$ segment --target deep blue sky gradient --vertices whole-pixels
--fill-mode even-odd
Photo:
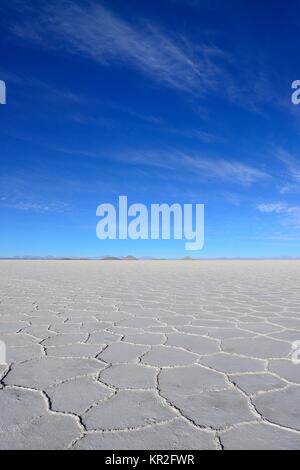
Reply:
[[[85,256],[122,255],[180,257],[188,255],[182,241],[101,241],[96,238],[96,207],[103,202],[116,203],[119,195],[128,195],[129,203],[205,203],[205,248],[194,256],[205,257],[245,257],[300,256],[300,107],[291,103],[291,82],[300,78],[299,44],[300,22],[300,2],[293,0],[287,3],[243,0],[214,0],[88,1],[58,2],[2,0],[0,7],[0,78],[7,83],[7,105],[0,107],[0,256]]]

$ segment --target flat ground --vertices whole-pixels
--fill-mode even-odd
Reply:
[[[68,449],[270,449],[300,449],[300,365],[294,365],[291,359],[293,341],[300,340],[300,262],[294,261],[138,261],[0,261],[0,338],[7,346],[7,366],[0,364],[0,449]]]

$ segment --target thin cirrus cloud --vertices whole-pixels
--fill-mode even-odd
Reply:
[[[0,200],[0,208],[7,209],[11,209],[28,212],[47,213],[57,213],[64,212],[67,206],[65,203],[44,203],[32,201],[8,201],[3,196]]]
[[[259,211],[263,213],[274,213],[278,215],[283,215],[289,221],[293,223],[293,224],[300,225],[300,207],[298,206],[292,206],[282,202],[278,202],[274,203],[262,203],[257,205],[258,212]]]
[[[297,157],[286,150],[280,147],[275,150],[275,155],[279,161],[281,161],[286,167],[290,176],[291,176],[294,181],[300,183],[300,161],[296,158]]]
[[[282,147],[279,147],[274,149],[274,154],[278,161],[280,161],[283,165],[285,169],[286,174],[285,179],[279,190],[280,194],[298,193],[300,190],[300,162],[295,155],[291,153]]]
[[[147,166],[160,168],[169,172],[180,174],[184,171],[194,175],[197,179],[210,179],[221,182],[236,183],[242,185],[247,186],[267,180],[271,177],[269,174],[255,167],[233,160],[227,160],[222,158],[208,157],[196,154],[178,153],[180,152],[151,152],[126,152],[119,155],[117,154],[112,157],[118,161],[125,162],[126,164]]]
[[[254,183],[265,179],[269,177],[269,175],[261,170],[237,161],[230,161],[222,159],[207,159],[199,158],[201,159],[186,156],[185,161],[190,167],[208,176],[216,178],[221,180],[237,182],[244,185],[250,185]]]
[[[224,64],[227,60],[226,54],[217,47],[213,45],[202,44],[194,45],[186,38],[182,36],[173,37],[148,22],[135,22],[134,26],[121,18],[100,4],[93,1],[79,3],[65,0],[58,3],[54,2],[50,4],[41,3],[39,10],[35,7],[32,13],[29,29],[27,21],[15,22],[10,25],[10,30],[16,35],[50,47],[64,46],[72,52],[80,53],[91,58],[104,65],[115,63],[123,63],[128,64],[154,79],[164,83],[174,88],[199,94],[206,90],[213,89],[224,77]],[[24,12],[30,15],[30,9],[24,5]]]
[[[257,208],[260,212],[267,213],[276,213],[278,214],[286,212],[288,208],[287,204],[279,202],[280,203],[265,203],[259,204],[258,203]]]
[[[125,20],[108,8],[93,0],[64,0],[48,2],[41,0],[32,7],[23,0],[18,0],[18,12],[20,19],[6,20],[6,28],[23,40],[28,40],[48,49],[63,50],[71,54],[78,54],[87,57],[104,66],[119,64],[131,67],[150,79],[174,89],[202,98],[222,91],[223,98],[249,111],[264,115],[263,106],[266,103],[277,105],[276,94],[271,91],[273,87],[264,64],[260,63],[256,58],[250,58],[252,74],[249,70],[249,64],[245,57],[245,50],[235,53],[224,50],[213,43],[204,42],[199,38],[191,38],[181,33],[171,33],[150,21],[137,19]],[[7,10],[14,7],[8,5]]]

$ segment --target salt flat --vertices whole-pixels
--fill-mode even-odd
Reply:
[[[6,344],[8,365],[0,365],[0,449],[288,449],[300,449],[300,366],[291,362],[292,342],[300,339],[300,261],[0,261],[0,339]]]

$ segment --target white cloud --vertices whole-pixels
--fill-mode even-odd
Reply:
[[[294,155],[284,149],[280,147],[275,150],[275,154],[276,158],[282,162],[286,167],[289,173],[289,174],[295,182],[300,183],[300,162],[298,158]]]
[[[286,211],[288,207],[286,204],[282,203],[263,203],[257,205],[257,209],[261,212],[266,213],[270,213],[274,212],[278,214],[285,212],[287,212]]]
[[[201,173],[210,177],[213,177],[222,180],[227,180],[247,185],[251,184],[269,177],[266,173],[254,167],[236,161],[232,161],[221,159],[215,159],[201,158],[186,156],[185,159],[186,163],[192,168],[197,169]]]
[[[64,203],[47,203],[28,201],[7,201],[7,197],[1,197],[0,201],[1,201],[0,207],[8,209],[12,209],[17,210],[29,212],[45,213],[62,212],[66,209],[67,205]]]
[[[212,157],[203,156],[198,154],[193,154],[181,153],[177,151],[159,152],[154,151],[128,152],[112,156],[119,161],[125,162],[126,164],[141,165],[156,167],[179,175],[185,172],[200,179],[213,179],[218,181],[235,183],[246,186],[271,178],[268,174],[259,169],[238,161]]]
[[[283,241],[287,242],[294,241],[300,241],[300,237],[295,236],[291,235],[286,235],[282,234],[284,235],[277,235],[266,237],[268,240]]]
[[[281,187],[279,191],[281,195],[282,194],[297,193],[300,191],[300,185],[295,183],[286,183]]]
[[[52,47],[67,47],[72,53],[76,52],[88,56],[104,65],[114,63],[123,63],[133,66],[152,78],[178,89],[200,94],[221,84],[224,77],[224,71],[222,63],[226,58],[225,54],[217,47],[204,44],[193,45],[183,36],[172,36],[149,23],[135,21],[134,24],[124,20],[100,4],[93,1],[87,2],[83,1],[79,3],[63,0],[58,3],[53,2],[39,9],[35,7],[32,11],[29,28],[25,18],[25,23],[15,22],[10,28],[13,33],[23,38]],[[28,13],[28,5],[24,11]],[[49,37],[52,42],[49,45]]]
[[[280,214],[288,218],[293,224],[300,225],[300,206],[292,206],[282,202],[278,202],[274,203],[266,203],[258,204],[257,207],[258,210],[263,213],[271,213]]]
[[[245,49],[236,48],[232,51],[227,51],[213,43],[201,40],[204,35],[199,29],[197,39],[191,39],[179,31],[168,31],[159,26],[135,16],[125,19],[94,0],[59,0],[35,2],[34,7],[24,0],[18,0],[17,13],[24,18],[20,21],[14,14],[11,21],[6,21],[7,26],[13,34],[51,49],[67,50],[71,54],[77,53],[93,59],[103,65],[124,64],[136,69],[152,79],[173,88],[191,93],[197,96],[202,96],[208,93],[222,94],[230,103],[234,103],[248,111],[258,113],[264,116],[263,104],[279,105],[273,82],[263,61],[256,55],[245,54]]]

